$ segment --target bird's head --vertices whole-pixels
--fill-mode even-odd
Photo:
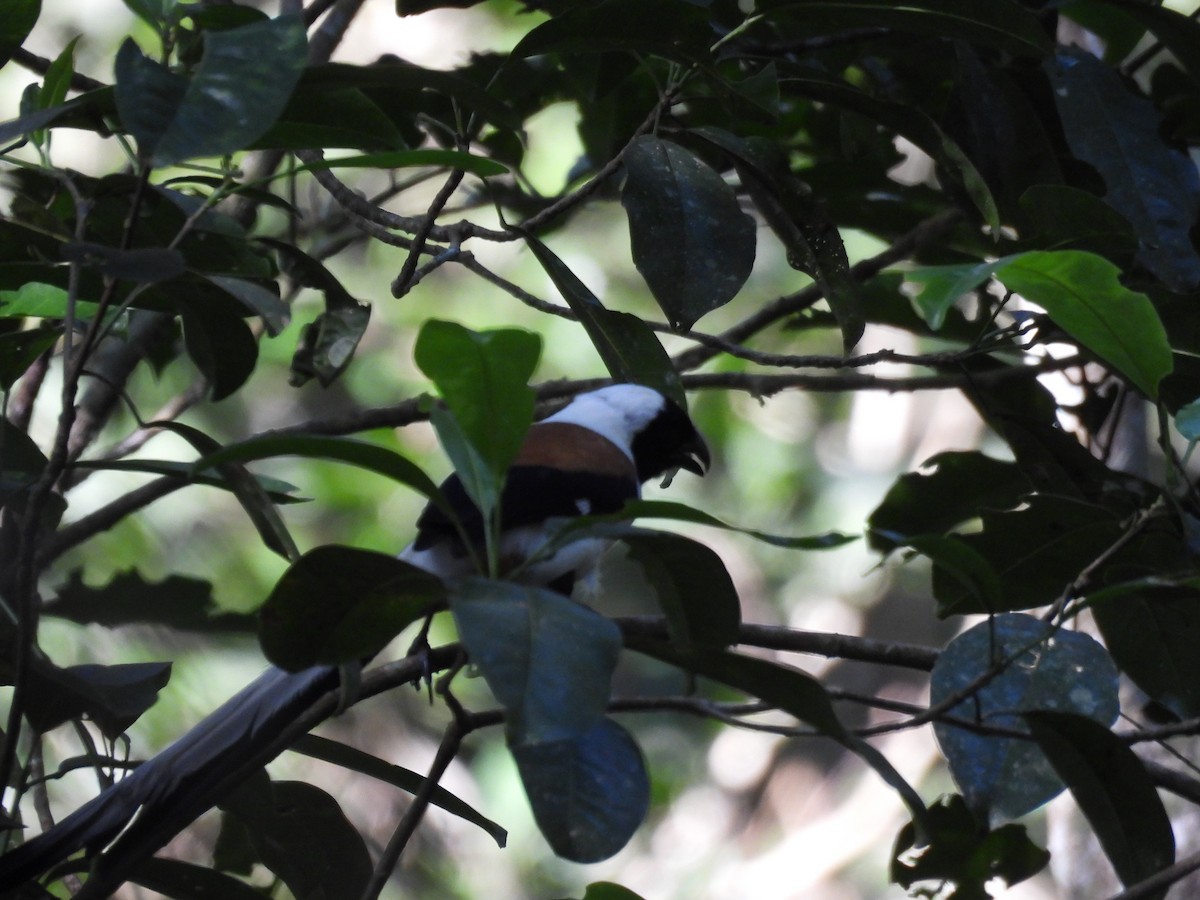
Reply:
[[[640,482],[646,481],[681,468],[698,475],[704,475],[711,462],[707,446],[685,411],[677,404],[654,389],[635,384],[617,384],[579,395],[566,407],[546,421],[566,421],[585,426],[609,439],[634,461]]]

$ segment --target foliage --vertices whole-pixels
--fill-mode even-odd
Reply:
[[[468,736],[500,725],[544,839],[566,861],[603,861],[624,848],[663,801],[635,728],[617,713],[682,710],[709,722],[822,741],[865,762],[912,817],[896,839],[889,877],[904,888],[966,898],[1037,875],[1049,856],[1026,826],[1050,798],[1068,789],[1131,896],[1161,896],[1200,863],[1177,855],[1162,788],[1200,803],[1200,784],[1185,741],[1200,721],[1198,503],[1188,464],[1197,435],[1200,178],[1189,152],[1200,138],[1200,25],[1168,6],[1124,0],[867,0],[851,3],[816,0],[526,0],[525,4],[396,0],[395,15],[484,16],[512,32],[511,50],[478,54],[448,72],[388,56],[371,63],[329,63],[359,2],[288,2],[274,19],[249,4],[124,0],[135,17],[108,74],[78,71],[93,37],[83,34],[46,60],[25,47],[43,11],[40,0],[7,0],[0,14],[0,64],[35,74],[0,128],[7,203],[0,225],[0,639],[11,698],[0,761],[13,847],[35,813],[47,827],[45,756],[112,780],[122,741],[170,678],[167,664],[63,665],[42,621],[258,634],[264,654],[280,667],[339,666],[341,694],[310,711],[315,721],[386,688],[427,680],[443,739],[424,776],[332,739],[300,736],[293,748],[413,793],[411,805],[378,855],[330,794],[304,782],[266,779],[261,755],[223,776],[221,837],[204,865],[148,858],[189,822],[141,823],[146,852],[83,879],[96,896],[127,880],[176,896],[247,896],[258,864],[297,896],[377,896],[432,803],[504,840],[503,829],[440,783]],[[803,631],[756,616],[705,533],[755,542],[798,561],[854,540],[828,523],[801,537],[785,514],[749,505],[715,515],[680,502],[640,501],[618,516],[566,523],[552,540],[612,539],[659,603],[656,617],[623,618],[498,577],[496,499],[536,408],[594,384],[592,353],[614,380],[643,382],[681,400],[689,392],[956,393],[988,428],[982,449],[946,449],[878,494],[861,532],[892,567],[932,572],[921,617],[950,619],[961,633],[937,649]],[[327,496],[333,539],[300,526],[301,497],[322,462],[387,480],[448,511],[432,476],[386,431],[429,421],[489,526],[479,577],[453,589],[360,541]],[[151,556],[98,588],[81,575],[105,558],[105,534],[177,494],[189,522],[208,516],[198,485],[230,494],[277,565],[256,619],[215,602],[229,563],[210,559],[213,582],[162,570]],[[780,657],[795,651],[931,673],[929,705],[918,708],[839,690]],[[531,120],[562,103],[577,110],[581,151],[562,190],[547,197],[531,187]],[[936,799],[866,738],[932,726],[958,790]],[[656,305],[602,301],[577,263],[578,238],[601,271],[632,263]],[[367,301],[347,262],[366,246],[391,249],[392,301]],[[631,250],[587,239],[588,218],[621,202]],[[88,172],[61,164],[62,144],[81,131],[104,149]],[[809,489],[800,452],[768,496],[794,498]],[[729,448],[739,431],[705,398],[694,413]],[[421,629],[402,665],[368,662],[417,622]],[[536,262],[511,279],[490,260],[504,243]],[[378,380],[409,349],[426,380]],[[1145,759],[1152,741],[1178,754],[1172,769]],[[618,884],[594,883],[587,898],[635,896]],[[892,711],[885,726],[863,726],[862,707]],[[272,361],[290,357],[290,388],[271,378]],[[58,760],[55,740],[71,732],[83,746]],[[670,521],[686,534],[630,524],[636,518]],[[239,539],[225,552],[250,560],[257,545]],[[565,363],[568,380],[528,380]],[[113,485],[97,507],[85,487]],[[77,860],[47,880],[87,872]],[[381,331],[403,306],[406,328]],[[637,680],[613,673],[631,655]],[[564,303],[535,295],[552,284]]]

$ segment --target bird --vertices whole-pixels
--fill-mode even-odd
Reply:
[[[498,506],[500,576],[569,594],[582,579],[591,577],[610,542],[588,537],[541,554],[555,519],[614,513],[640,495],[643,483],[681,469],[703,476],[711,465],[709,450],[684,408],[655,389],[631,383],[618,383],[580,394],[559,411],[532,425],[506,477]],[[248,776],[287,747],[279,739],[322,696],[339,686],[339,669],[319,665],[296,673],[272,667],[173,743],[44,832],[0,856],[0,893],[40,876],[81,849],[92,858],[93,881],[102,871],[123,872],[154,852]],[[416,537],[398,558],[441,578],[450,587],[473,575],[485,533],[485,521],[455,473],[440,484],[443,496],[459,523],[431,502],[416,519]]]

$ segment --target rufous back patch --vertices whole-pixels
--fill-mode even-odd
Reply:
[[[617,445],[592,430],[578,424],[559,422],[547,422],[532,426],[513,465],[532,465],[552,467],[565,471],[586,471],[601,475],[611,475],[636,480],[636,471],[632,461]]]

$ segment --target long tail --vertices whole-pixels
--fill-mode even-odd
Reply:
[[[46,831],[0,857],[0,891],[11,889],[38,877],[82,848],[95,855],[114,841],[97,865],[103,868],[118,868],[120,859],[140,859],[155,852],[239,782],[279,753],[278,738],[317,698],[338,684],[336,668],[319,667],[294,674],[271,668],[160,753]]]

